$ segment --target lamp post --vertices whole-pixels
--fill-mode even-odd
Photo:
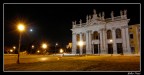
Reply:
[[[32,49],[34,49],[34,45],[32,45]]]
[[[55,45],[55,56],[56,54],[56,47],[58,44],[57,42]]]
[[[45,42],[44,44],[43,42],[42,47],[44,50],[43,54],[46,50],[45,49],[47,48],[47,44]]]
[[[83,47],[84,43],[83,41],[79,41],[78,44],[80,47],[80,49]],[[80,53],[80,52],[79,51],[79,53]]]
[[[13,53],[13,49],[10,49],[10,53]]]
[[[112,39],[108,41],[110,41],[111,44],[113,41]],[[112,55],[112,48],[111,50],[111,57]]]
[[[13,45],[14,52],[15,54],[15,51],[16,47],[14,46]]]
[[[34,49],[34,45],[32,45],[31,54],[33,54]]]
[[[13,45],[14,51],[16,49],[15,45],[14,47]]]
[[[22,32],[23,32],[25,28],[23,24],[19,24],[18,27],[19,32],[20,30],[19,40],[18,53],[17,65],[18,64],[20,64],[19,58],[20,56],[20,51],[21,39]]]
[[[40,53],[39,49],[38,51],[37,49],[37,53]]]
[[[61,52],[63,57],[64,55],[63,51],[64,53],[63,49],[60,49],[60,54]]]

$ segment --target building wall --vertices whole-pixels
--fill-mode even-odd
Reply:
[[[119,15],[121,16],[116,16],[115,18],[112,12],[111,14],[111,18],[106,18],[105,20],[104,15],[98,17],[95,11],[94,14],[88,17],[87,15],[86,19],[86,23],[82,23],[82,21],[80,18],[79,24],[76,24],[76,20],[75,22],[72,22],[73,26],[72,31],[72,53],[75,54],[81,54],[79,55],[83,54],[83,48],[82,46],[78,46],[78,42],[80,42],[76,40],[77,38],[77,34],[81,35],[80,36],[80,41],[83,41],[83,45],[86,45],[86,54],[93,54],[97,51],[95,50],[98,46],[98,52],[96,53],[101,54],[108,54],[110,49],[112,52],[112,54],[118,54],[119,51],[117,49],[117,44],[121,44],[122,50],[121,54],[131,54],[129,38],[128,25],[128,24],[130,20],[131,19],[127,19],[126,11],[123,11],[126,13]],[[98,40],[94,40],[90,37],[94,37],[92,35],[96,30],[100,35],[100,39]],[[116,37],[116,33],[115,31],[118,27],[121,31],[121,35],[122,37],[118,39]],[[112,37],[111,39],[107,39],[107,32],[109,29],[112,33]],[[85,42],[82,38],[82,36],[83,32],[86,36],[86,39]],[[112,45],[112,48],[109,47]]]
[[[132,39],[130,36],[130,44],[132,52],[132,53],[137,54],[140,52],[140,33],[139,28],[140,30],[140,25],[138,24],[134,24],[136,25],[130,25],[129,28],[129,34],[131,35],[132,33],[133,37]]]

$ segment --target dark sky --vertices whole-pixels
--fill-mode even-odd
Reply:
[[[64,46],[70,42],[72,41],[72,31],[70,30],[72,27],[72,21],[76,20],[77,22],[78,23],[79,23],[79,19],[82,19],[84,23],[85,21],[87,13],[88,15],[93,14],[93,9],[96,9],[97,13],[104,11],[105,12],[105,16],[106,18],[110,18],[110,14],[112,10],[114,11],[114,15],[118,17],[120,13],[118,12],[121,10],[127,9],[128,18],[130,18],[130,25],[132,24],[136,24],[140,23],[140,4],[4,4],[4,45],[9,46],[18,45],[19,34],[16,28],[16,24],[18,21],[22,21],[26,24],[27,30],[23,33],[22,38],[22,44],[27,44],[33,41],[37,41],[41,42],[45,41],[49,43],[50,45],[54,45],[57,42],[62,45]],[[29,32],[29,28],[31,28],[34,30],[33,32]]]

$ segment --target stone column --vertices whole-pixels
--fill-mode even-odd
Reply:
[[[100,29],[99,33],[100,31],[100,54],[101,54],[104,47],[103,46],[103,36],[102,29]]]
[[[99,42],[98,45],[98,55],[100,53],[99,48],[100,50],[99,46]],[[94,47],[93,46],[93,48],[94,48]],[[93,52],[94,52],[94,51],[93,50]]]
[[[80,55],[82,55],[83,46],[80,46]],[[83,41],[82,36],[82,32],[80,32],[80,41]]]
[[[131,54],[131,50],[130,46],[129,35],[128,26],[125,26],[126,34],[126,49],[127,47],[126,52],[127,54]]]
[[[77,47],[76,38],[76,33],[72,33],[72,54],[76,54],[76,45]]]
[[[89,31],[86,31],[86,54],[90,54],[89,43]]]
[[[116,41],[115,42],[116,38],[116,34],[114,26],[112,29],[112,33],[113,45],[113,53],[116,54],[117,54],[117,52]]]
[[[126,35],[125,28],[126,27],[122,26],[122,40],[123,52],[125,55],[126,51]]]
[[[100,48],[101,50],[100,43],[101,45],[100,41],[100,37],[101,33],[100,35],[101,31],[99,29],[98,34],[98,54],[100,54],[101,53]]]
[[[102,53],[105,54],[107,53],[107,48],[106,47],[107,43],[107,39],[106,36],[107,38],[106,29],[103,29],[102,33],[103,31],[103,48]]]
[[[89,31],[89,47],[90,53],[91,55],[93,51],[92,50],[92,40],[91,37],[92,39],[91,33],[92,35],[92,31]]]

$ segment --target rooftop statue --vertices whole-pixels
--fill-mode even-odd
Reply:
[[[93,13],[96,14],[96,10],[94,9],[93,8]]]
[[[124,10],[124,15],[127,15],[127,10]]]

